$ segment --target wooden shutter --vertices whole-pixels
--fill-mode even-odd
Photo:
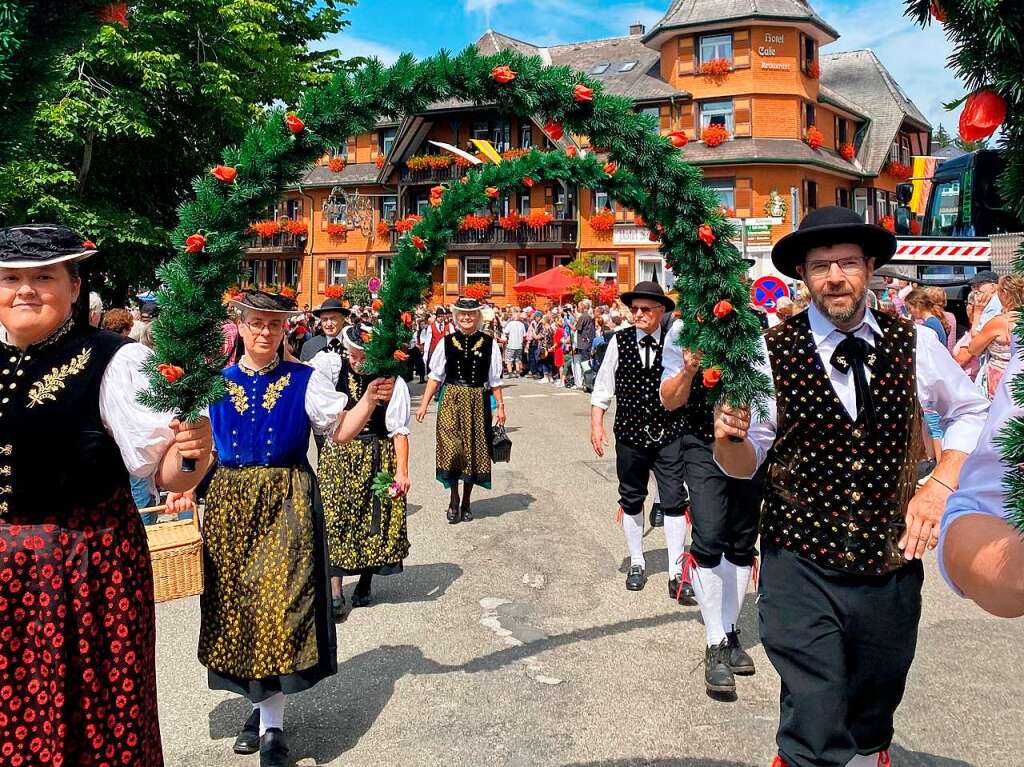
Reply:
[[[751,64],[751,43],[749,30],[738,30],[733,33],[733,62],[734,68],[749,68]]]
[[[325,290],[326,286],[327,272],[327,259],[317,259],[317,292],[322,294]]]
[[[751,98],[738,98],[733,100],[734,116],[735,136],[752,136],[752,123]]]
[[[632,286],[631,281],[630,258],[628,253],[619,253],[617,260],[617,278],[619,285],[619,292],[629,291]]]
[[[505,256],[491,256],[490,263],[491,291],[492,295],[501,296],[505,294],[504,274],[505,272]]]
[[[678,71],[678,75],[691,75],[697,72],[698,66],[694,49],[695,39],[693,36],[679,38],[678,45],[679,51],[678,58],[679,62]]]
[[[459,272],[460,266],[458,258],[447,258],[445,264],[445,290],[448,295],[458,295],[460,278]]]
[[[553,186],[549,184],[544,186],[544,206],[545,210],[552,213],[554,212],[553,193]],[[492,269],[493,271],[493,264]]]
[[[696,103],[690,102],[689,104],[685,104],[680,107],[680,117],[679,122],[680,130],[684,130],[692,141],[698,138],[696,131],[696,119],[695,115],[696,107]]]
[[[672,128],[672,124],[671,105],[661,105],[659,108],[659,128],[662,133],[668,133]]]
[[[735,208],[737,217],[745,218],[754,217],[753,204],[753,189],[752,178],[746,177],[742,178],[736,178],[734,190]]]

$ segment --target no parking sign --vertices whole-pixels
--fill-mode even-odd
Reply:
[[[783,281],[777,277],[770,275],[759,278],[751,285],[751,299],[754,304],[762,308],[769,313],[775,313],[779,299],[789,295],[789,290]]]

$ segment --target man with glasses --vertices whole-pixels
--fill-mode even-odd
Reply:
[[[664,527],[669,563],[669,595],[674,600],[680,597],[683,546],[686,532],[685,512],[686,498],[683,482],[682,436],[683,428],[681,414],[667,411],[660,402],[658,392],[662,371],[663,348],[678,335],[678,326],[666,332],[662,328],[662,316],[674,309],[674,303],[656,282],[639,282],[634,289],[622,295],[622,301],[633,314],[634,326],[616,332],[610,341],[597,377],[591,399],[591,443],[596,454],[602,458],[607,443],[603,419],[613,397],[617,399],[614,426],[620,514],[630,558],[626,584],[627,590],[638,591],[644,588],[647,578],[643,544],[643,512],[650,474],[654,473],[665,521]]]
[[[866,290],[875,269],[890,261],[896,249],[896,237],[879,226],[865,224],[852,210],[832,207],[815,210],[773,248],[772,259],[777,270],[808,285],[812,306],[765,334],[767,358],[761,368],[775,384],[764,411],[752,421],[749,409],[720,405],[715,419],[715,458],[723,469],[733,477],[752,477],[771,451],[760,532],[763,558],[758,602],[762,643],[782,682],[776,764],[791,767],[871,767],[888,765],[894,713],[900,703],[915,650],[921,610],[922,556],[936,545],[944,504],[957,485],[962,463],[978,441],[989,405],[932,333],[918,332],[914,323],[867,309]],[[945,434],[941,460],[927,482],[917,488],[916,463],[923,454],[921,406],[938,411]]]
[[[315,357],[323,351],[337,356],[337,365],[340,369],[341,358],[344,353],[344,347],[341,340],[341,333],[351,312],[337,299],[330,298],[321,305],[311,313],[319,320],[323,335],[317,335],[304,344],[301,351],[300,360],[304,362],[312,362]]]

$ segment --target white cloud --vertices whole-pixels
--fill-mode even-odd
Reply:
[[[487,27],[491,27],[491,22],[494,10],[501,5],[512,3],[512,0],[462,0],[465,12],[468,14],[477,13],[483,13]]]
[[[385,44],[351,35],[345,32],[336,34],[329,36],[314,46],[318,50],[338,49],[344,58],[363,57],[375,57],[381,60],[384,64],[389,65],[393,64],[401,52]]]

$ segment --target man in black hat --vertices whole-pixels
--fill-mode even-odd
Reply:
[[[342,356],[344,349],[340,334],[345,325],[345,320],[350,314],[350,310],[344,306],[338,299],[330,298],[311,313],[319,319],[324,334],[316,336],[303,345],[299,360],[310,363],[316,355],[324,350]],[[337,364],[340,365],[340,356]]]
[[[882,227],[866,224],[851,210],[829,206],[806,215],[798,230],[776,243],[771,257],[777,270],[806,283],[813,305],[767,333],[764,372],[773,377],[774,391],[761,418],[752,423],[748,409],[721,405],[715,419],[715,458],[732,477],[751,477],[771,449],[761,526],[762,563],[759,606],[761,640],[782,681],[777,764],[798,767],[888,766],[894,712],[900,703],[915,649],[921,613],[922,555],[935,546],[944,504],[957,485],[962,463],[978,442],[989,406],[932,333],[918,333],[913,323],[868,310],[865,293],[874,270],[890,260],[896,250],[896,238]],[[915,464],[922,453],[921,406],[939,412],[945,433],[942,458],[927,482],[918,489]]]
[[[680,599],[682,587],[682,558],[686,527],[685,514],[686,496],[683,484],[682,417],[663,408],[658,395],[664,347],[679,335],[675,324],[667,333],[662,326],[662,316],[674,309],[674,303],[657,283],[644,281],[620,298],[633,314],[634,325],[616,332],[610,341],[595,382],[591,400],[591,442],[596,454],[603,458],[606,441],[604,418],[614,396],[617,404],[613,430],[616,442],[616,466],[619,483],[619,507],[630,558],[626,584],[627,590],[638,591],[644,588],[647,578],[643,544],[643,511],[650,474],[654,473],[665,521],[664,526],[669,564],[669,596],[675,600]]]

